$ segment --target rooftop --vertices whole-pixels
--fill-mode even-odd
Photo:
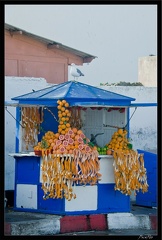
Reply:
[[[71,53],[82,58],[83,59],[83,63],[89,63],[94,59],[98,57],[78,50],[67,46],[59,42],[45,38],[42,37],[31,33],[24,30],[20,28],[13,26],[9,24],[5,23],[5,30],[8,30],[10,33],[12,35],[16,33],[22,34],[37,40],[47,45],[47,48],[54,48],[66,51]]]

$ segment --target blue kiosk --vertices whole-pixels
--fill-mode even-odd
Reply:
[[[37,107],[43,114],[43,120],[40,124],[39,132],[35,138],[37,142],[40,141],[45,132],[50,131],[57,132],[58,128],[58,124],[57,120],[58,116],[57,101],[60,99],[65,99],[73,109],[78,109],[82,124],[81,128],[85,135],[90,138],[91,134],[104,133],[103,135],[98,136],[97,141],[101,147],[108,143],[116,129],[112,126],[117,126],[121,128],[126,127],[129,133],[129,108],[139,105],[130,103],[136,99],[108,91],[89,85],[74,81],[69,81],[60,84],[12,98],[16,107],[16,133],[16,152],[9,155],[15,158],[15,185],[14,208],[17,211],[37,212],[62,215],[75,215],[123,212],[130,212],[130,197],[123,194],[119,191],[114,190],[115,183],[114,178],[113,162],[114,160],[112,155],[99,155],[101,179],[96,185],[75,186],[76,198],[69,201],[65,198],[61,199],[54,199],[50,198],[46,200],[43,199],[42,181],[41,170],[42,157],[34,155],[33,146],[28,146],[27,150],[23,138],[24,131],[21,125],[22,117],[22,108],[29,107]]]

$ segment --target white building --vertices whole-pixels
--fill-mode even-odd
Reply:
[[[157,87],[157,56],[155,56],[149,55],[151,56],[141,57],[139,58],[138,63],[138,82],[140,82],[146,87]]]

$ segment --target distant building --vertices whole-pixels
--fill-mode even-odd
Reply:
[[[151,55],[144,57],[140,57],[138,61],[138,82],[142,83],[144,87],[157,87],[157,56]]]
[[[72,48],[64,45],[58,42],[41,37],[26,31],[8,24],[5,24],[5,76],[29,77],[42,78],[46,79],[47,83],[57,84],[68,81],[68,67],[71,63],[75,63],[77,65],[83,65],[83,63],[89,63],[96,57],[78,50]]]

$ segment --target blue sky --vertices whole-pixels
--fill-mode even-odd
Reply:
[[[13,5],[5,4],[5,22],[14,26],[35,34],[61,43],[65,45],[93,55],[98,57],[89,64],[85,64],[77,67],[84,73],[85,76],[78,79],[82,82],[93,85],[98,85],[101,83],[113,83],[122,81],[129,82],[138,82],[138,61],[140,57],[148,56],[151,54],[157,55],[157,5],[142,4],[132,5],[117,4],[113,5],[108,4],[96,5],[95,4],[89,5],[73,5],[68,4],[58,5],[54,4],[50,5],[46,4],[42,5]],[[73,79],[69,76],[69,80]]]

